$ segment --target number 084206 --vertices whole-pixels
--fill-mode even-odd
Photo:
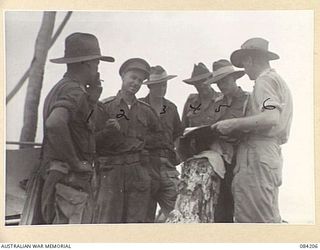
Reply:
[[[301,245],[300,243],[300,248],[307,249],[307,248],[310,249],[317,249],[318,248],[318,244],[310,244],[302,243]]]

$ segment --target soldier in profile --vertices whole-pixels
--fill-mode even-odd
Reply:
[[[278,55],[268,49],[269,42],[262,38],[251,38],[242,44],[241,48],[233,52],[230,57],[232,64],[243,69],[250,79],[255,81],[253,92],[251,96],[246,117],[240,118],[234,118],[217,122],[212,127],[225,134],[246,132],[246,136],[242,138],[237,153],[236,166],[234,172],[234,178],[232,183],[235,209],[235,222],[242,223],[280,223],[281,219],[278,202],[279,187],[282,182],[282,166],[283,162],[280,146],[288,141],[291,125],[293,108],[291,92],[286,83],[282,78],[270,65],[270,61],[279,59]]]
[[[92,223],[94,180],[95,175],[94,162],[95,147],[94,128],[94,119],[96,111],[96,105],[102,89],[98,71],[99,61],[113,62],[115,58],[101,55],[98,40],[94,35],[85,33],[73,33],[65,39],[65,53],[64,57],[50,60],[54,63],[67,64],[67,71],[63,77],[51,90],[45,100],[43,113],[44,135],[41,158],[41,165],[39,170],[29,186],[27,199],[22,216],[22,224],[55,224]]]

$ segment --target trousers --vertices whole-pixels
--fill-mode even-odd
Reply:
[[[156,212],[157,202],[166,218],[174,208],[178,193],[179,173],[175,168],[171,168],[166,166],[167,165],[162,164],[160,170],[160,181],[158,189],[154,192],[150,198],[148,209],[147,222],[151,223],[155,221],[155,216]]]
[[[91,181],[93,176],[89,173],[81,173],[71,172],[66,174],[56,170],[50,170],[44,181],[41,198],[41,207],[42,215],[47,224],[87,224],[92,223],[93,209],[93,195]]]
[[[234,198],[234,210],[235,222],[242,223],[280,223],[281,220],[278,203],[278,198],[279,188],[282,183],[282,166],[283,162],[280,147],[276,140],[270,138],[250,139],[250,138],[239,145],[237,156],[237,163],[234,172],[234,178],[232,184],[232,191]]]
[[[116,161],[111,162],[107,160],[104,161],[101,157],[100,162],[100,168],[98,174],[98,178],[99,186],[96,199],[96,205],[94,215],[94,223],[141,223],[146,221],[147,210],[150,197],[150,187],[151,179],[147,170],[143,167],[138,159],[134,162],[123,162],[120,164]]]

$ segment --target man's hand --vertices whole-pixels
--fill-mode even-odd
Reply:
[[[99,100],[101,94],[103,89],[101,83],[100,77],[100,73],[98,71],[95,78],[90,84],[89,82],[86,86],[86,89],[89,95],[89,101],[94,104]]]
[[[115,119],[108,119],[105,124],[105,129],[109,131],[120,131],[120,126],[119,122]]]
[[[211,124],[211,129],[214,130],[216,129],[219,132],[224,135],[230,134],[236,127],[236,125],[237,119],[230,119],[226,120],[220,121],[212,125]]]
[[[172,165],[170,161],[166,158],[164,157],[160,157],[160,159],[161,163],[171,168],[175,168],[176,167]]]

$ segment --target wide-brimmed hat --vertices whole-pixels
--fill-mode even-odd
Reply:
[[[275,53],[268,50],[268,48],[269,42],[266,40],[262,38],[252,38],[248,40],[241,46],[241,49],[234,51],[231,55],[230,59],[233,65],[240,68],[243,68],[242,61],[245,55],[250,55],[258,54],[263,55],[269,60],[274,60],[279,59],[279,56]]]
[[[212,76],[212,74],[205,65],[201,62],[197,65],[195,63],[193,70],[191,77],[182,81],[186,83],[188,84],[192,84],[197,81],[204,79],[205,79]]]
[[[244,71],[236,71],[232,65],[229,61],[225,59],[220,59],[222,60],[217,61],[212,64],[212,78],[205,82],[210,84],[214,83],[216,83],[220,80],[229,75],[231,75],[233,76],[235,80],[242,77],[245,73]]]
[[[148,79],[150,74],[150,66],[146,60],[139,58],[132,58],[130,59],[129,59],[122,64],[119,70],[120,77],[121,76],[125,73],[130,70],[140,70],[144,72],[145,74],[145,79]]]
[[[177,75],[168,75],[164,68],[158,65],[157,66],[151,67],[150,72],[149,80],[143,83],[147,85],[155,84],[167,81],[173,78],[177,77]]]
[[[49,60],[52,62],[60,64],[68,64],[86,61],[98,59],[103,61],[114,62],[114,58],[110,56],[102,56],[97,38],[94,35],[86,33],[77,33],[70,34],[65,40],[65,50],[64,57]]]

